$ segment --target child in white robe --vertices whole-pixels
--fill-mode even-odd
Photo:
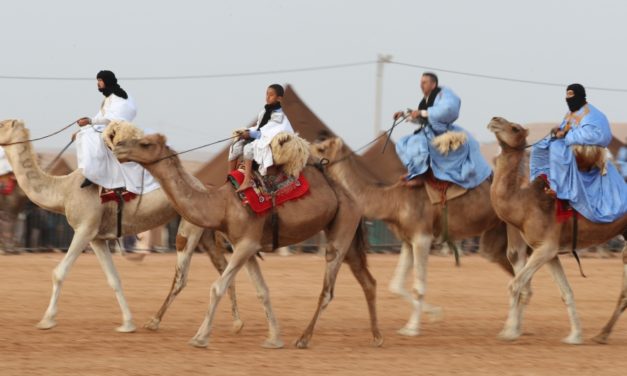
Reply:
[[[252,167],[253,161],[257,162],[259,166],[259,172],[263,175],[267,174],[267,169],[274,164],[270,145],[272,140],[278,133],[285,132],[295,133],[290,123],[283,111],[281,107],[281,101],[284,94],[283,86],[276,84],[268,86],[266,93],[266,104],[263,110],[259,113],[257,124],[250,128],[248,128],[232,146],[229,155],[229,165],[230,171],[234,170],[237,166],[239,156],[243,156],[245,169],[245,176],[244,180],[237,191],[240,192],[251,187]]]

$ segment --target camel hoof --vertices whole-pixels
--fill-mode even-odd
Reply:
[[[157,318],[153,318],[144,324],[144,328],[153,331],[157,331],[159,328],[160,324],[160,320]]]
[[[382,347],[384,340],[382,336],[380,334],[373,339],[372,343],[371,343],[373,347]]]
[[[200,339],[193,337],[189,342],[190,345],[197,348],[207,348],[209,343],[208,339]]]
[[[593,340],[593,341],[599,344],[608,344],[608,336],[603,334],[599,334],[591,339]]]
[[[498,338],[504,341],[509,341],[509,342],[517,340],[520,336],[521,335],[519,332],[510,330],[504,330],[499,333]]]
[[[56,321],[52,319],[42,319],[36,326],[36,328],[43,330],[46,330],[51,329],[57,325]]]
[[[123,324],[123,325],[116,328],[116,331],[120,333],[131,333],[136,331],[136,326],[131,322],[130,322]]]
[[[236,334],[240,333],[244,325],[243,321],[239,319],[238,319],[233,322],[231,332],[232,330],[232,333]]]
[[[296,348],[301,349],[307,349],[309,345],[309,340],[304,338],[305,337],[301,337],[300,339],[296,341],[295,346]]]
[[[576,345],[583,344],[583,340],[581,334],[573,334],[575,335],[570,335],[562,340],[562,343],[573,345]]]
[[[276,339],[270,340],[272,339],[267,339],[262,343],[262,347],[268,349],[279,349],[284,347],[284,343],[281,339]]]
[[[397,331],[397,333],[403,336],[414,337],[419,335],[419,329],[406,327],[403,327]]]

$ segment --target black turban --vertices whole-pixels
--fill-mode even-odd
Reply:
[[[97,73],[97,79],[100,79],[104,82],[105,86],[103,89],[98,90],[106,97],[113,94],[124,99],[128,99],[128,95],[120,86],[115,75],[112,71],[104,70]]]
[[[566,99],[567,104],[571,112],[576,112],[587,103],[586,98],[586,92],[584,87],[581,84],[575,83],[567,86],[567,91],[572,91],[574,95],[571,97]]]

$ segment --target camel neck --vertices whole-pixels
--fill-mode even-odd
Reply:
[[[29,199],[42,208],[56,212],[64,213],[64,197],[62,193],[66,191],[60,186],[64,180],[68,180],[66,176],[60,177],[52,176],[44,172],[40,167],[30,142],[12,145],[5,147],[6,154],[10,162],[19,185]],[[28,139],[28,132],[24,132],[23,139]]]
[[[520,173],[525,156],[525,150],[514,149],[502,146],[502,152],[497,156],[493,182],[492,184],[491,195],[495,209],[499,214],[499,216],[507,218],[506,221],[516,225],[522,218],[516,218],[516,214],[521,212],[518,210],[514,210],[518,207],[522,207],[519,201],[522,196],[519,192],[524,188],[521,188],[521,180],[524,175]]]
[[[360,205],[366,217],[374,219],[387,220],[392,220],[399,215],[394,204],[396,200],[385,200],[390,190],[395,189],[394,187],[379,187],[373,180],[363,176],[364,166],[359,163],[354,156],[350,155],[335,163],[333,163],[328,167],[330,174],[352,194]],[[346,150],[347,154],[350,151]]]
[[[159,182],[161,186],[178,213],[191,222],[203,227],[217,229],[221,226],[225,217],[225,210],[226,206],[225,199],[221,190],[205,186],[183,168],[178,157],[170,157],[162,160],[156,163],[143,165]],[[170,155],[172,151],[167,150],[163,155]]]

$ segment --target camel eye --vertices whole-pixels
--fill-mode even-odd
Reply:
[[[514,127],[512,127],[512,131],[515,133],[518,133],[520,130],[518,128]]]
[[[150,143],[148,142],[141,142],[139,143],[140,147],[144,148],[148,148],[150,145]]]

